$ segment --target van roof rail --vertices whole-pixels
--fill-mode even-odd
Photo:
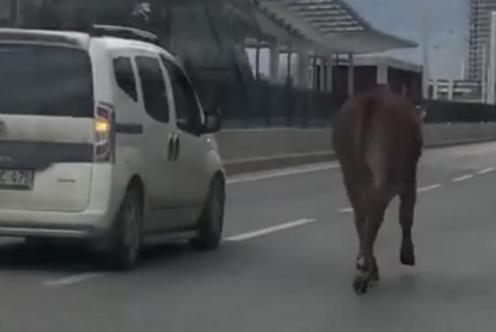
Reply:
[[[111,25],[93,25],[90,30],[90,35],[95,36],[102,37],[106,36],[143,41],[157,45],[161,44],[160,43],[158,36],[150,32],[134,28],[128,27],[119,26]]]

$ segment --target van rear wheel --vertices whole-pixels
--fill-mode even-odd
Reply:
[[[140,191],[132,189],[127,192],[114,222],[113,230],[110,236],[110,249],[107,254],[107,259],[108,265],[111,269],[121,271],[128,271],[134,269],[136,265],[141,247],[143,218],[142,203]]]
[[[198,229],[198,236],[192,240],[192,244],[199,249],[207,251],[215,250],[219,248],[222,238],[224,217],[225,195],[225,186],[222,177],[216,176],[210,185],[209,194],[200,219]]]

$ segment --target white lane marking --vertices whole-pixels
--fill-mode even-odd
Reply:
[[[473,174],[466,174],[468,175],[461,176],[453,179],[452,181],[456,183],[456,182],[460,182],[468,180],[475,177],[474,176]]]
[[[241,234],[225,238],[224,239],[225,241],[234,242],[244,241],[274,233],[294,228],[303,226],[308,224],[317,222],[317,219],[302,219],[283,224],[266,228],[251,232]]]
[[[339,212],[342,213],[353,213],[354,211],[354,209],[352,208],[342,208],[344,209],[340,209]]]
[[[438,183],[439,184],[435,184],[428,186],[416,189],[419,194],[422,193],[428,192],[439,188],[442,187],[442,184]]]
[[[52,280],[51,280],[44,282],[44,285],[50,287],[59,287],[79,283],[104,276],[107,273],[101,272],[97,272],[93,273],[83,273],[70,276],[58,279]]]
[[[482,175],[490,173],[496,171],[496,167],[488,167],[490,168],[483,169],[477,172],[477,174]]]
[[[336,169],[340,168],[339,164],[333,163],[334,164],[316,165],[298,168],[282,169],[276,171],[272,171],[256,173],[234,176],[227,180],[227,184],[233,184],[249,182],[253,182],[267,179],[290,176],[309,173],[322,171]]]

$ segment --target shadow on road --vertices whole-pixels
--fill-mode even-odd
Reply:
[[[0,245],[0,270],[33,271],[64,272],[73,273],[87,272],[91,270],[95,270],[94,257],[88,250],[83,247],[70,245],[40,244],[29,244],[21,240],[9,244]]]
[[[0,245],[0,270],[17,271],[26,271],[59,272],[73,274],[99,271],[106,272],[101,255],[90,250],[86,247],[79,244],[35,244],[27,243],[22,240]],[[138,269],[146,269],[155,267],[164,263],[176,263],[180,260],[193,258],[204,254],[199,252],[186,243],[171,243],[162,245],[148,246],[142,251],[139,264]]]

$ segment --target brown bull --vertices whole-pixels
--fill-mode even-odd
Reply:
[[[336,119],[333,137],[334,148],[342,168],[345,186],[355,214],[355,222],[359,240],[359,252],[357,262],[357,269],[353,284],[355,291],[360,294],[365,293],[371,282],[379,282],[379,272],[374,253],[374,244],[387,207],[395,195],[400,197],[400,222],[403,234],[400,256],[401,264],[415,266],[414,246],[412,239],[412,228],[417,191],[417,165],[422,151],[422,139],[421,120],[414,108],[405,98],[395,95],[386,87],[379,87],[373,90],[349,99],[342,108]]]

